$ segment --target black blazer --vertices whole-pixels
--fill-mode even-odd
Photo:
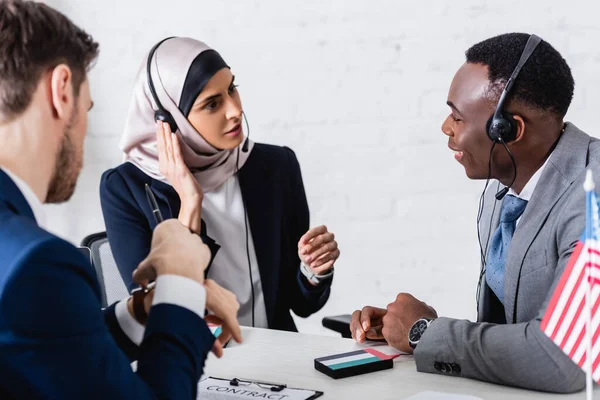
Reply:
[[[300,238],[309,228],[309,212],[299,165],[294,152],[289,148],[263,144],[255,144],[249,158],[239,172],[239,182],[248,217],[250,231],[254,242],[259,268],[269,328],[296,331],[296,327],[289,311],[305,318],[322,308],[330,294],[331,279],[322,282],[316,287],[312,286],[300,272],[297,244]],[[105,172],[102,177],[100,187],[101,203],[108,237],[115,260],[125,282],[130,289],[136,287],[131,278],[133,271],[149,252],[152,234],[155,224],[145,193],[144,184],[151,185],[164,218],[178,218],[180,200],[175,190],[169,185],[150,177],[131,163],[125,163]]]

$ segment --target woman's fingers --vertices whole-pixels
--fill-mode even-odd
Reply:
[[[312,253],[305,256],[305,261],[313,266],[312,264],[324,255],[328,253],[332,253],[338,249],[337,241],[333,240],[323,244],[315,250],[314,247]],[[332,236],[333,238],[333,233]]]
[[[172,137],[170,127],[168,124],[163,122],[164,123],[162,123],[165,141],[165,152],[168,164],[170,165],[173,163],[174,159],[173,152]]]
[[[183,157],[181,151],[181,147],[179,141],[179,139],[175,133],[172,133],[171,136],[172,136],[173,158],[176,165],[176,166],[180,168],[183,167],[187,168],[183,160]]]
[[[313,239],[318,236],[327,232],[327,228],[325,225],[321,225],[313,228],[306,232],[300,239],[298,244],[298,248],[301,249],[305,246]]]

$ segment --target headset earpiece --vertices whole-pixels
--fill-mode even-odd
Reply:
[[[490,140],[496,143],[500,143],[502,142],[507,143],[515,140],[517,133],[517,123],[512,115],[502,113],[500,118],[495,118],[494,115],[489,118],[486,127],[486,131]]]
[[[171,132],[176,132],[178,128],[176,123],[174,119],[170,113],[168,111],[159,109],[155,111],[154,116],[155,121],[161,121],[166,123],[169,124]]]

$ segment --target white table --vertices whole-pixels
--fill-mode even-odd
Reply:
[[[402,355],[395,360],[394,368],[387,370],[336,380],[330,378],[314,369],[314,358],[355,350],[364,347],[348,339],[251,328],[242,328],[244,343],[240,345],[232,345],[224,350],[224,355],[220,360],[211,355],[207,363],[206,375],[230,379],[235,377],[261,381],[286,384],[291,387],[319,390],[324,392],[323,399],[361,399],[365,400],[398,399],[424,391],[436,391],[474,395],[486,399],[544,399],[549,398],[572,399],[585,399],[585,392],[572,395],[555,395],[518,389],[462,378],[422,373],[417,372],[412,356]],[[596,388],[594,398],[600,398],[600,390]]]

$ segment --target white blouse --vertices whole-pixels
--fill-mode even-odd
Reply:
[[[202,219],[206,222],[207,235],[213,239],[221,246],[209,270],[208,277],[235,294],[240,305],[238,315],[239,325],[252,326],[252,292],[250,282],[250,274],[246,249],[246,230],[244,220],[245,216],[241,190],[237,176],[233,175],[215,190],[204,194],[202,209]],[[259,269],[249,223],[248,224],[248,245],[254,290],[254,297],[255,327],[268,328],[266,309]]]

